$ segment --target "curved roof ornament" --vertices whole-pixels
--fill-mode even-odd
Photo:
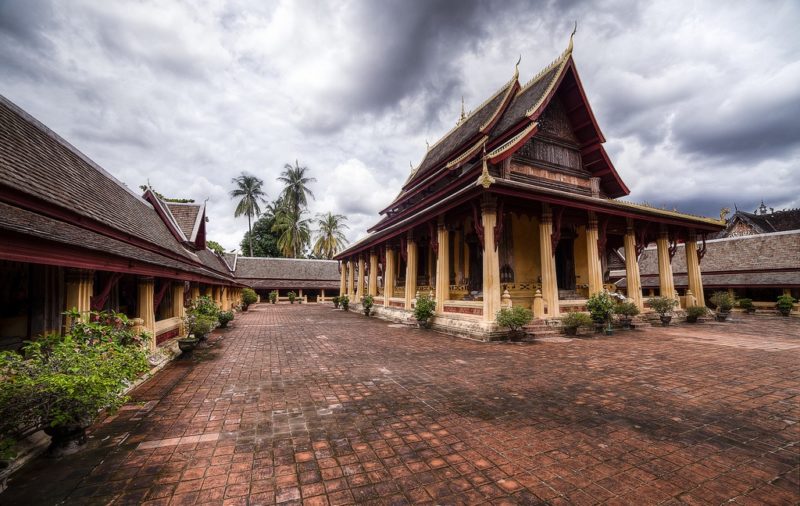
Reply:
[[[577,30],[577,20],[575,20],[573,30],[570,36],[568,47],[566,52],[567,54],[571,54],[573,49],[573,43],[574,35],[576,34]]]
[[[521,55],[520,53],[518,60],[518,61],[515,65],[514,79],[518,78],[519,74],[519,66],[521,62]]]
[[[466,118],[464,98],[464,97],[462,94],[461,101],[461,110],[459,123],[463,122]]]

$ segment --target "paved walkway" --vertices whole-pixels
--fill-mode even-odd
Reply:
[[[541,343],[479,343],[403,327],[322,306],[259,305],[210,340],[208,347],[172,364],[134,392],[134,402],[94,428],[89,449],[61,460],[40,459],[18,474],[0,498],[1,504],[245,504],[298,503],[311,504],[500,503],[720,504],[731,499],[743,504],[790,504],[800,502],[800,320],[754,317],[743,322],[632,331],[608,337]]]

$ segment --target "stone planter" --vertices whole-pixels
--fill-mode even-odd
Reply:
[[[564,327],[564,331],[565,335],[570,336],[576,336],[577,334],[578,328],[576,327]]]
[[[663,327],[669,326],[670,322],[671,322],[672,316],[670,315],[661,315],[660,318],[661,323]]]
[[[698,317],[696,316],[687,316],[686,319],[687,323],[691,323],[693,324],[697,323],[698,319]]]
[[[723,322],[727,320],[729,313],[727,312],[716,312],[715,317],[716,321],[721,322]]]
[[[525,332],[522,330],[513,330],[508,332],[509,341],[514,342],[519,342],[523,340],[525,336]]]
[[[613,335],[614,332],[612,328],[605,328],[604,331],[604,335],[608,336]]]
[[[422,328],[427,329],[431,328],[432,323],[430,319],[425,319],[427,320],[417,320],[417,321],[419,328]]]
[[[369,317],[371,313],[371,309],[369,308],[364,308],[363,311],[365,315],[365,316]]]
[[[779,308],[778,310],[781,315],[785,317],[789,317],[791,312],[791,309],[789,308]]]
[[[181,351],[185,353],[191,352],[195,348],[199,341],[199,338],[183,338],[178,340],[178,346]]]
[[[619,321],[622,326],[623,330],[629,330],[631,329],[631,325],[632,319],[630,318],[620,318]]]

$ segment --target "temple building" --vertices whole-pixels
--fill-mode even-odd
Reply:
[[[237,281],[254,289],[262,301],[266,301],[269,293],[277,290],[280,301],[286,299],[289,292],[293,292],[305,302],[321,302],[326,301],[339,294],[339,281],[340,277],[338,261],[330,260],[250,257],[245,257],[232,254],[225,254],[232,266]]]
[[[624,249],[628,298],[645,310],[637,256],[651,244],[657,245],[659,293],[683,300],[686,306],[704,300],[700,261],[706,249],[706,238],[725,227],[722,221],[619,200],[630,193],[603,147],[605,140],[589,104],[572,55],[572,39],[567,49],[552,63],[523,85],[516,69],[510,79],[471,113],[463,113],[453,129],[432,145],[367,236],[335,257],[342,262],[340,289],[357,302],[366,294],[374,295],[379,315],[400,319],[407,318],[419,294],[430,294],[436,299],[435,329],[488,340],[498,333],[495,314],[503,305],[520,305],[531,308],[538,319],[553,319],[568,311],[584,310],[589,295],[618,288],[608,279],[610,251]],[[671,266],[680,244],[689,273],[685,290],[676,289]]]
[[[225,310],[239,302],[242,284],[235,281],[232,270],[223,258],[206,248],[205,205],[166,202],[149,189],[142,195],[133,192],[56,134],[6,99],[0,96],[0,349],[15,348],[25,339],[46,333],[62,331],[68,323],[62,313],[71,307],[83,312],[94,310],[114,310],[139,319],[138,324],[156,338],[152,342],[153,348],[181,334],[186,302],[202,294],[211,296]]]

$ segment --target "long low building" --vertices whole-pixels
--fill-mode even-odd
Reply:
[[[340,277],[339,262],[330,260],[247,257],[227,253],[226,257],[232,267],[237,281],[254,289],[264,301],[270,292],[277,291],[280,297],[285,297],[290,291],[309,301],[325,300],[339,293]]]

